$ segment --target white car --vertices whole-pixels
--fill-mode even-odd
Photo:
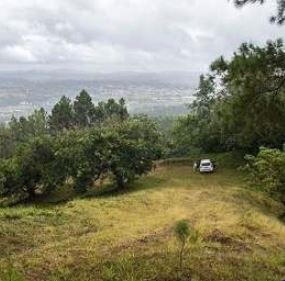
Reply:
[[[200,161],[199,172],[202,173],[210,173],[214,171],[214,166],[210,159],[204,159]]]

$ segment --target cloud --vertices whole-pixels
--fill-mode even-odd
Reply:
[[[268,19],[274,9],[270,4],[262,6],[249,6],[242,9],[237,9],[227,0],[102,0],[20,0],[1,0],[0,5],[0,66],[12,65],[21,68],[36,66],[44,70],[50,67],[67,67],[77,71],[85,69],[106,72],[131,70],[144,71],[177,70],[193,71],[205,69],[209,63],[221,54],[230,55],[243,41],[250,41],[256,43],[263,43],[270,38],[274,39],[283,35],[284,28],[269,24]]]

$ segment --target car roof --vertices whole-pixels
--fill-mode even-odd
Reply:
[[[210,162],[211,164],[211,160],[209,159],[205,159],[201,160],[201,163],[209,163]]]

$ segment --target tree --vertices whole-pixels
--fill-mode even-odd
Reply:
[[[27,140],[32,137],[35,137],[44,135],[48,133],[47,113],[46,112],[43,108],[38,109],[40,110],[34,110],[34,112],[27,117],[22,116],[18,119],[14,116],[13,115],[9,124],[9,127],[16,141],[21,142],[23,142]]]
[[[22,184],[20,181],[20,171],[17,164],[16,159],[14,156],[13,158],[3,159],[0,162],[0,195],[3,196],[9,196],[14,194],[18,194],[22,192]]]
[[[120,120],[126,120],[129,116],[125,102],[124,98],[122,98],[119,100],[118,115]]]
[[[131,182],[138,176],[140,176],[150,171],[153,166],[153,161],[159,159],[162,153],[162,149],[160,139],[160,133],[158,132],[156,124],[144,116],[138,116],[134,118],[118,124],[113,127],[111,138],[112,139],[111,148],[110,161],[109,159],[110,170],[114,177],[118,188],[123,188]]]
[[[52,137],[45,137],[39,138],[39,137],[21,145],[20,145],[13,157],[2,161],[0,165],[0,171],[1,193],[6,195],[26,193],[30,197],[35,197],[37,193],[42,194],[48,192],[57,187],[61,179],[61,170],[57,170],[54,164],[55,157],[53,144],[54,142]]]
[[[99,127],[92,128],[86,131],[81,135],[79,149],[76,154],[72,153],[72,159],[77,154],[73,162],[75,166],[70,175],[74,178],[75,184],[75,188],[84,192],[86,188],[103,175],[112,175],[112,178],[119,189],[124,188],[138,176],[145,174],[152,169],[153,161],[159,158],[161,154],[161,148],[159,140],[160,136],[155,124],[150,120],[145,117],[140,116],[118,123],[109,123]],[[64,146],[68,150],[74,150],[75,145]],[[67,156],[68,152],[62,154]],[[77,137],[72,137],[73,141]]]
[[[214,101],[215,95],[215,84],[212,78],[210,77],[205,77],[204,75],[200,75],[199,85],[196,91],[193,95],[195,99],[191,105],[190,103],[190,109],[192,110],[193,114],[197,115],[199,117],[209,119],[211,111],[211,107]]]
[[[110,99],[106,102],[99,102],[98,106],[95,107],[95,120],[100,123],[101,122],[108,121],[108,120],[112,122],[115,121],[121,121],[126,120],[129,116],[127,109],[125,105],[125,101],[122,97],[117,103],[114,99]]]
[[[0,126],[0,158],[5,157],[6,158],[12,156],[13,152],[18,145],[22,143],[26,142],[30,139],[36,137],[40,137],[45,135],[49,133],[48,130],[47,115],[44,109],[40,108],[39,110],[35,110],[33,113],[26,117],[22,116],[18,119],[13,115],[11,119],[7,126]]]
[[[30,115],[29,115],[27,119],[28,121],[28,125],[30,126],[31,134],[33,137],[37,137],[42,136],[48,134],[48,125],[47,114],[43,107],[38,110],[34,110],[34,112]]]
[[[72,179],[76,192],[83,192],[103,175],[111,175],[118,188],[123,188],[137,177],[146,173],[152,169],[153,161],[159,158],[162,152],[159,133],[156,124],[145,116],[137,116],[130,119],[123,98],[118,102],[112,99],[97,105],[97,113],[102,114],[99,122],[100,126],[91,126],[89,117],[93,107],[90,96],[85,92],[81,92],[74,104],[74,112],[70,100],[64,97],[55,105],[49,118],[50,132],[47,127],[46,114],[43,109],[36,111],[28,117],[12,118],[9,130],[4,127],[0,131],[4,136],[10,132],[15,135],[15,152],[0,161],[0,194],[5,195],[19,194],[24,193],[31,197],[51,191],[68,179]],[[76,127],[73,119],[78,121]]]
[[[177,145],[176,150],[181,152],[182,154],[189,153],[189,149],[195,147],[201,148],[205,151],[214,151],[219,150],[220,144],[220,136],[217,132],[216,124],[212,122],[213,116],[213,111],[216,101],[216,92],[215,83],[212,77],[208,76],[208,77],[201,75],[199,85],[194,95],[195,99],[189,106],[190,112],[187,116],[180,117],[177,121],[177,123],[173,131],[173,135],[176,145]]]
[[[32,129],[26,117],[22,116],[18,119],[14,116],[13,115],[9,124],[11,131],[15,140],[19,143],[26,141],[31,135],[32,131]]]
[[[104,155],[109,152],[104,145],[104,141],[101,137],[101,128],[94,128],[90,129],[79,129],[67,131],[56,138],[55,145],[55,165],[64,179],[72,178],[74,182],[74,189],[78,192],[82,193],[86,191],[88,187],[92,185],[94,181],[96,181],[105,170],[103,163],[104,159]]]
[[[73,107],[71,103],[71,100],[65,96],[62,96],[59,102],[55,104],[49,117],[49,121],[50,129],[54,132],[58,132],[63,130],[72,128],[74,125],[74,116]]]
[[[266,146],[281,147],[285,139],[285,100],[284,96],[285,92],[285,55],[283,43],[280,39],[275,42],[269,41],[265,47],[260,47],[249,44],[243,44],[230,61],[226,61],[222,57],[215,61],[211,66],[215,78],[221,82],[219,89],[226,94],[219,102],[219,107],[224,109],[214,112],[219,113],[218,118],[226,131],[230,134],[237,146],[251,150],[256,150],[262,145]]]
[[[207,152],[212,151],[220,151],[236,149],[256,153],[260,146],[266,146],[280,148],[285,141],[285,54],[282,39],[274,42],[269,41],[264,47],[243,43],[230,60],[225,60],[222,56],[211,64],[211,73],[207,77],[201,76],[199,86],[195,94],[195,100],[190,106],[190,113],[186,116],[179,119],[174,130],[174,139],[183,152],[194,146],[198,147]]]
[[[285,0],[276,0],[277,6],[277,10],[276,15],[271,17],[271,22],[275,22],[279,24],[283,24],[285,20]],[[254,4],[257,3],[263,4],[267,1],[263,0],[234,0],[234,4],[235,3],[237,7],[241,7],[247,4],[252,3]]]
[[[15,140],[12,133],[10,127],[3,124],[0,124],[0,159],[10,157],[13,153],[15,149]]]
[[[92,104],[92,99],[88,93],[84,90],[83,89],[77,97],[76,97],[73,105],[74,109],[74,114],[76,125],[80,127],[86,127],[91,125],[91,124],[94,120],[95,108],[93,102]]]

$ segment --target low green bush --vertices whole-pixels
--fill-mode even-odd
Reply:
[[[273,149],[261,147],[259,152],[257,156],[247,155],[245,158],[247,162],[245,169],[248,173],[248,179],[251,184],[268,193],[275,197],[284,200],[285,192],[285,153],[277,149]]]

